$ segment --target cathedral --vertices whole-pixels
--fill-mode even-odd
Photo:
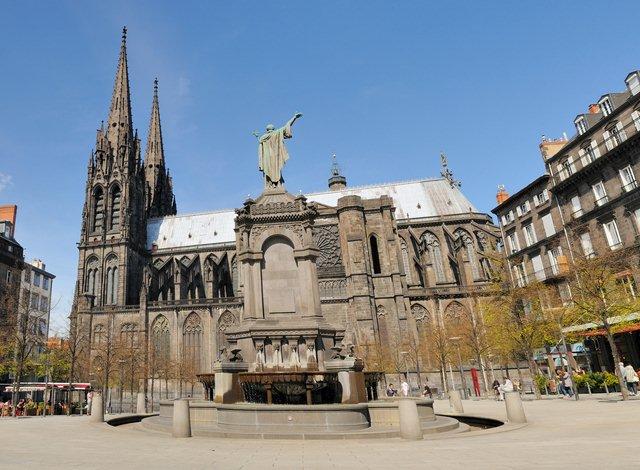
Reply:
[[[157,82],[154,90],[148,137],[142,158],[142,145],[132,123],[125,29],[123,34],[108,120],[97,132],[95,147],[88,162],[73,320],[89,344],[94,359],[106,337],[117,337],[142,350],[157,350],[160,345],[172,362],[188,361],[196,371],[210,372],[225,350],[240,350],[245,361],[253,363],[313,364],[322,370],[325,353],[346,344],[356,347],[374,344],[396,348],[402,337],[422,338],[431,324],[475,312],[475,294],[489,283],[489,252],[499,236],[490,216],[477,210],[463,194],[443,158],[442,177],[350,188],[334,161],[326,191],[294,196],[276,183],[257,198],[239,202],[238,209],[179,215],[164,154]]]

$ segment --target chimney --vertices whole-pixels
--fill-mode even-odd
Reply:
[[[506,190],[504,185],[498,185],[498,191],[496,195],[496,200],[498,205],[502,204],[504,202],[509,198],[509,194]]]
[[[9,221],[14,226],[15,226],[17,211],[17,205],[0,205],[0,221]]]
[[[563,137],[558,139],[551,139],[545,136],[544,137],[539,145],[539,147],[542,157],[545,162],[559,152],[564,146],[568,140],[564,134]]]
[[[600,108],[598,104],[590,104],[588,108],[589,113],[592,114],[596,114],[600,112]]]
[[[7,222],[2,224],[1,230],[2,234],[9,238],[13,238],[15,235],[15,224],[17,212],[17,205],[0,205],[0,222]]]

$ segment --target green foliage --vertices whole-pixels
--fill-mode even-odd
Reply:
[[[618,380],[615,374],[606,371],[604,372],[591,372],[583,374],[574,375],[574,382],[577,387],[587,387],[587,385],[593,390],[604,390],[605,385],[610,388],[618,384]]]
[[[537,374],[534,379],[536,385],[538,389],[541,393],[544,393],[548,384],[548,380],[547,377],[541,374]]]

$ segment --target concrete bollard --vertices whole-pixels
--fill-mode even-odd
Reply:
[[[94,391],[92,400],[91,409],[90,422],[95,423],[100,423],[104,422],[103,398],[101,393],[95,393]]]
[[[136,413],[139,414],[146,414],[146,396],[144,392],[138,392],[137,395]]]
[[[398,406],[400,430],[400,437],[404,439],[417,440],[423,439],[423,435],[421,427],[420,420],[416,403],[412,398],[399,399]]]
[[[449,397],[450,405],[454,413],[464,414],[464,410],[460,393],[460,391],[456,390],[450,390],[449,393]]]
[[[189,401],[185,399],[179,399],[174,401],[173,412],[173,424],[172,435],[176,438],[186,438],[191,437],[190,411],[189,410]]]
[[[515,391],[510,392],[505,392],[505,401],[507,418],[508,422],[513,423],[526,423],[527,421],[524,410],[521,398],[519,392]]]

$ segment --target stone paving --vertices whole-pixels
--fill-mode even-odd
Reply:
[[[271,468],[284,469],[373,468],[472,469],[568,468],[593,469],[640,468],[640,399],[624,403],[595,396],[578,402],[554,399],[527,401],[524,406],[530,423],[519,429],[497,432],[501,428],[411,443],[400,439],[337,441],[268,441],[196,438],[178,439],[141,429],[139,424],[115,427],[88,424],[86,417],[60,417],[12,419],[0,419],[2,441],[1,468],[44,468],[199,469],[230,469]],[[505,419],[504,403],[466,400],[464,404],[466,414]],[[436,412],[449,413],[448,402],[437,400]]]

